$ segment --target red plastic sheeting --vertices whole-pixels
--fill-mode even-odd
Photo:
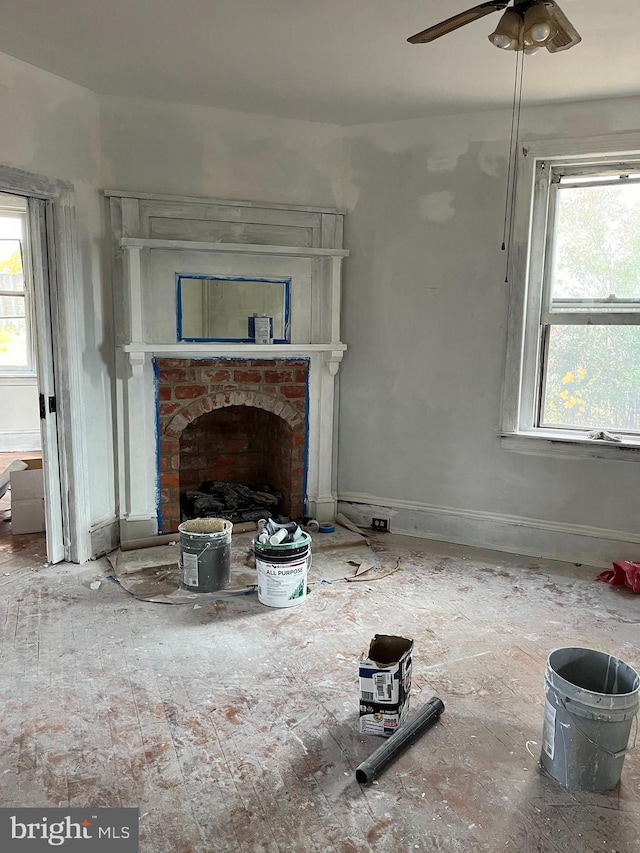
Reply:
[[[629,561],[620,561],[618,562],[613,562],[613,570],[608,570],[604,571],[598,576],[600,580],[613,585],[626,585],[634,594],[640,594],[640,564]]]

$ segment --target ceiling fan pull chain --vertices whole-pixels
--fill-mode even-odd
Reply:
[[[512,104],[508,162],[506,194],[505,199],[505,207],[503,227],[503,233],[502,250],[506,250],[506,243],[507,225],[509,202],[509,197],[513,151],[514,132],[516,107],[518,71],[518,51],[515,55],[516,60]]]
[[[517,51],[516,56],[516,70],[514,90],[517,94],[514,98],[512,118],[512,127],[510,145],[509,170],[512,178],[508,182],[508,188],[507,193],[509,193],[509,183],[511,187],[510,204],[508,199],[505,207],[505,232],[506,230],[507,214],[509,210],[509,223],[507,241],[507,252],[505,282],[508,282],[509,265],[511,256],[513,227],[515,215],[516,192],[518,172],[518,155],[523,84],[525,56],[524,51]]]

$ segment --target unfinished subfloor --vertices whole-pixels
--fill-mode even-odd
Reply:
[[[289,609],[269,609],[251,595],[228,601],[179,606],[139,602],[108,578],[95,590],[89,585],[107,571],[107,562],[42,568],[42,548],[3,540],[0,546],[0,617],[1,633],[0,798],[2,806],[140,806],[140,850],[150,853],[207,853],[211,851],[340,851],[405,851],[627,853],[640,850],[640,750],[627,755],[620,788],[606,795],[570,792],[538,771],[544,700],[543,675],[548,652],[554,647],[576,645],[608,651],[639,667],[640,598],[595,580],[599,570],[382,534],[375,540],[384,568],[401,559],[401,571],[375,582],[316,585],[305,603]],[[354,768],[379,745],[380,739],[358,735],[358,658],[376,631],[415,638],[412,711],[435,694],[447,705],[440,722],[419,740],[368,789],[355,783]]]

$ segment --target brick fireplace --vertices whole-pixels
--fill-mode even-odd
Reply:
[[[129,541],[175,531],[181,519],[180,490],[197,495],[203,482],[234,482],[225,492],[244,493],[244,486],[268,486],[283,496],[283,505],[273,510],[296,518],[305,513],[321,522],[335,518],[337,499],[338,370],[347,348],[340,335],[342,260],[350,254],[343,247],[343,211],[316,207],[144,194],[108,190],[114,254],[113,280],[116,329],[115,382],[118,495],[117,517],[103,519],[114,540]],[[185,312],[180,282],[184,277],[228,282],[216,318],[229,325],[230,335],[203,326],[200,332],[183,336]],[[287,283],[283,317],[289,317],[275,343],[249,341],[237,331],[251,314],[267,310],[255,301],[265,291],[241,287],[235,293],[229,282]],[[224,504],[212,484],[209,502],[194,498],[190,508],[199,514]],[[192,306],[186,313],[192,318],[206,309]]]
[[[164,533],[175,532],[180,521],[180,494],[190,490],[197,490],[203,481],[214,480],[251,485],[270,484],[283,494],[280,512],[293,518],[301,518],[304,512],[306,477],[305,463],[307,439],[309,359],[287,359],[195,358],[191,359],[157,358],[155,362],[158,408],[159,528]]]

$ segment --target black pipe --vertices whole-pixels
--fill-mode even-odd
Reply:
[[[438,697],[432,697],[414,717],[407,723],[398,728],[371,756],[356,768],[356,780],[362,784],[370,783],[396,758],[412,743],[438,720],[445,708],[444,704]]]

